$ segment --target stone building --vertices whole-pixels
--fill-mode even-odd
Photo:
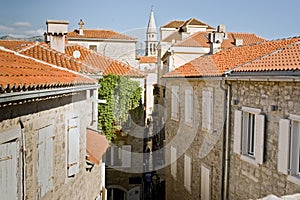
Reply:
[[[87,77],[54,65],[46,63],[1,47],[0,54],[1,75],[0,94],[0,108],[1,112],[0,121],[0,165],[1,171],[6,173],[0,173],[0,182],[1,198],[6,199],[91,199],[100,198],[103,193],[103,168],[100,161],[108,145],[107,140],[97,132],[97,111],[94,106],[97,102],[97,91],[98,85],[96,80]]]
[[[165,132],[166,142],[166,162],[171,164],[166,170],[166,199],[173,199],[215,199],[238,199],[257,198],[249,195],[264,194],[274,191],[267,190],[259,193],[253,189],[249,190],[250,180],[245,181],[244,176],[251,174],[253,178],[258,174],[245,163],[245,159],[231,152],[225,151],[229,149],[229,138],[232,138],[233,132],[227,129],[232,118],[232,114],[227,112],[229,103],[240,101],[238,97],[230,98],[229,88],[225,74],[229,74],[230,70],[249,62],[260,58],[287,47],[299,41],[299,37],[281,40],[267,41],[257,44],[246,45],[222,50],[216,53],[202,56],[164,75],[166,83],[166,93],[165,102],[167,113]],[[235,92],[231,87],[232,95],[241,93],[241,81],[235,83]],[[251,96],[251,92],[243,90],[242,94]],[[261,188],[259,183],[253,184],[253,188]],[[259,95],[259,89],[249,85]],[[251,101],[258,102],[258,98],[253,97]],[[244,164],[244,172],[239,168]],[[262,91],[269,93],[266,89]],[[244,96],[240,96],[243,101]],[[291,190],[296,191],[295,187]],[[243,188],[241,186],[243,181]]]
[[[123,62],[135,67],[137,66],[136,59],[136,47],[137,39],[121,33],[116,32],[112,30],[94,29],[87,29],[83,28],[84,24],[82,20],[80,20],[78,29],[72,31],[67,33],[66,37],[69,44],[78,44],[95,51],[103,55]]]
[[[230,142],[229,153],[230,157],[229,170],[229,186],[228,199],[255,199],[272,194],[278,196],[289,195],[300,192],[299,163],[299,144],[300,106],[299,102],[300,94],[299,74],[300,64],[299,59],[300,45],[299,38],[296,41],[258,59],[242,65],[232,70],[228,71],[227,76],[228,83],[231,89],[231,95],[230,124],[229,130],[230,134]]]

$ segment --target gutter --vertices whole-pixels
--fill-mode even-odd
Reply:
[[[95,85],[89,85],[70,87],[56,88],[52,89],[40,90],[27,91],[21,92],[15,92],[0,94],[0,103],[6,103],[10,102],[23,100],[30,99],[45,97],[50,96],[59,95],[61,94],[72,93],[86,90],[95,89],[96,89],[100,86],[97,84],[93,84]]]
[[[221,181],[222,179],[221,199],[223,200],[227,200],[228,198],[228,191],[229,183],[228,185],[229,179],[229,169],[230,149],[230,112],[231,108],[230,104],[231,100],[231,85],[226,82],[226,79],[224,83],[228,87],[224,88],[222,85],[222,81],[218,82],[220,83],[220,88],[224,91],[226,99],[224,99],[224,118],[226,122],[223,130],[224,130],[223,138],[222,159],[222,176]]]

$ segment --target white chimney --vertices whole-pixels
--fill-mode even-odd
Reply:
[[[220,25],[217,27],[217,31],[220,33],[225,33],[226,32],[225,25]]]
[[[64,53],[65,51],[65,35],[67,34],[68,30],[68,26],[69,22],[68,21],[56,20],[47,20],[46,23],[47,27],[46,38],[46,43],[50,43],[50,47],[60,52]]]
[[[84,23],[82,19],[81,18],[78,24],[79,26],[79,35],[84,35],[83,30]]]
[[[235,46],[242,46],[243,44],[243,39],[235,38],[234,40]]]

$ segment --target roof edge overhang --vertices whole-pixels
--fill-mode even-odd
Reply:
[[[97,38],[74,38],[68,37],[68,41],[91,41],[96,42],[94,41],[103,42],[126,42],[130,43],[128,42],[133,42],[137,43],[138,41],[137,39],[133,40],[134,39],[113,39]]]
[[[65,94],[78,92],[87,90],[96,89],[100,86],[97,84],[92,84],[90,85],[84,85],[69,87],[56,88],[52,89],[37,90],[22,92],[15,92],[0,94],[0,103],[4,103],[18,101],[26,100],[31,99],[40,98]]]

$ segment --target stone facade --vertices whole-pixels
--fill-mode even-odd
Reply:
[[[24,199],[94,199],[99,195],[102,188],[101,171],[101,165],[95,165],[90,171],[86,170],[86,128],[90,128],[97,129],[97,121],[93,121],[92,114],[92,100],[93,102],[92,94],[93,90],[85,90],[70,94],[53,96],[48,98],[43,98],[8,104],[1,104],[0,133],[4,132],[12,127],[19,127],[21,122],[25,141],[24,152],[25,157],[23,166],[20,166],[20,174],[24,173],[24,177],[23,182],[21,176],[18,177],[18,187],[23,187]],[[41,197],[39,193],[37,168],[39,157],[37,149],[38,144],[38,129],[51,124],[54,126],[53,149],[53,157],[48,159],[53,159],[52,178],[52,186],[46,194]],[[79,144],[80,148],[79,159],[79,172],[70,178],[67,174],[67,130],[68,128],[67,121],[70,116],[78,116],[80,120],[80,139]],[[22,141],[21,133],[16,139]]]
[[[221,199],[222,177],[222,157],[224,118],[224,91],[220,88],[218,79],[214,81],[210,80],[208,81],[197,79],[189,79],[179,78],[177,79],[167,79],[166,86],[166,95],[165,102],[167,113],[167,117],[165,130],[166,142],[166,162],[170,163],[171,158],[170,151],[171,146],[177,148],[177,154],[175,163],[177,164],[176,177],[171,174],[172,165],[169,165],[166,170],[166,199],[201,199],[201,175],[201,168],[202,166],[209,169],[211,175],[209,183],[209,193],[210,199]],[[212,112],[213,126],[212,131],[204,131],[202,125],[202,91],[209,88],[212,92],[213,98],[212,102],[214,106]],[[184,92],[186,87],[192,87],[194,97],[193,108],[193,116],[194,120],[192,125],[187,125],[184,121],[184,112],[185,102]],[[179,116],[179,120],[171,119],[171,105],[172,97],[171,86],[179,86],[179,101],[180,107]],[[188,190],[184,185],[184,160],[185,154],[191,158],[191,186]]]
[[[278,172],[278,160],[279,124],[279,120],[287,117],[291,114],[300,115],[300,86],[299,82],[275,81],[229,81],[232,86],[232,99],[237,101],[237,103],[231,107],[231,135],[230,168],[229,191],[229,199],[257,199],[272,194],[279,196],[296,193],[300,191],[300,185],[298,181],[292,181],[288,178],[291,176]],[[233,135],[234,125],[234,111],[240,109],[244,106],[261,109],[262,114],[265,116],[264,151],[264,161],[262,165],[254,165],[240,158],[242,156],[233,152],[234,139]],[[270,109],[271,104],[279,107],[272,111]]]

